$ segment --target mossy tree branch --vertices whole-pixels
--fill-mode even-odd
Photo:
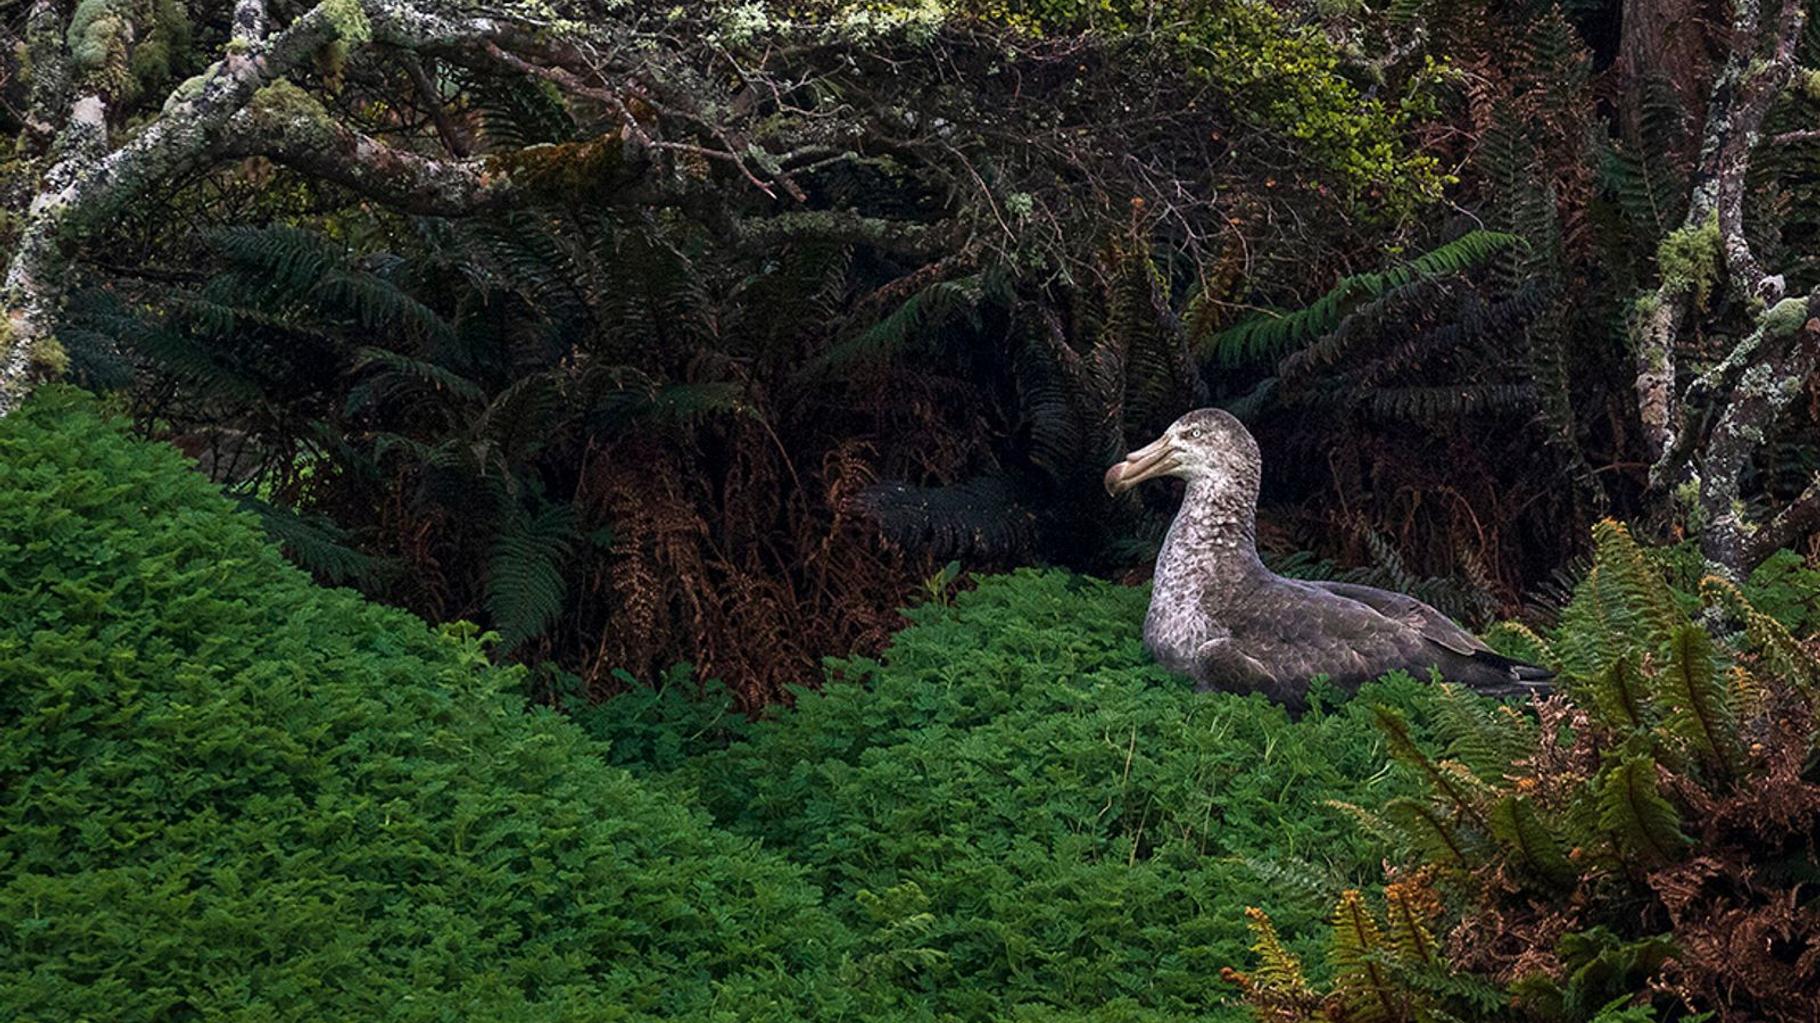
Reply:
[[[1764,270],[1746,238],[1743,222],[1751,159],[1770,109],[1795,78],[1795,51],[1805,25],[1806,5],[1800,0],[1737,0],[1730,51],[1713,84],[1686,219],[1658,248],[1658,286],[1638,299],[1631,329],[1638,360],[1636,386],[1639,415],[1653,460],[1651,486],[1679,495],[1713,572],[1736,579],[1773,550],[1756,541],[1762,525],[1746,521],[1740,487],[1752,456],[1798,386],[1815,369],[1814,333],[1805,326],[1815,315],[1814,298],[1781,301],[1784,277]],[[1709,296],[1721,287],[1755,310],[1756,324],[1720,363],[1679,388],[1676,368],[1684,334],[1707,309]],[[1775,531],[1786,540],[1800,515]]]
[[[54,117],[45,155],[60,183],[11,206],[27,237],[7,267],[7,333],[0,341],[0,413],[10,409],[27,378],[58,368],[50,328],[68,282],[126,214],[168,184],[192,180],[223,162],[257,154],[405,212],[450,215],[541,199],[678,208],[735,250],[767,249],[806,239],[855,244],[922,268],[989,265],[1065,282],[1103,276],[1088,240],[1124,227],[1137,196],[1158,239],[1195,264],[1254,223],[1287,235],[1355,213],[1397,217],[1441,187],[1438,162],[1404,148],[1400,117],[1338,76],[1324,43],[1299,32],[1285,43],[1279,17],[1264,3],[1211,7],[1186,22],[1100,37],[995,31],[990,20],[921,7],[888,16],[856,1],[824,17],[772,16],[788,5],[649,5],[599,0],[569,21],[539,0],[326,0],[287,20],[288,7],[237,0],[220,13],[228,38],[218,59],[163,98],[140,81],[114,95],[92,88],[103,144],[81,158],[71,155],[80,132]],[[512,149],[519,141],[463,133],[487,82],[539,83],[561,147]],[[1275,184],[1293,165],[1295,182],[1255,202],[1295,216],[1235,215],[1230,198],[1259,176]],[[54,29],[69,29],[68,0],[38,0]],[[1078,85],[1062,105],[1032,103],[1064,80]],[[438,119],[439,88],[461,82],[450,102],[460,117]],[[1232,47],[1274,55],[1237,68],[1224,58]],[[1237,124],[1262,143],[1239,148],[1229,140]],[[432,78],[423,61],[450,74]]]
[[[60,373],[63,359],[51,332],[74,258],[122,210],[162,182],[217,162],[258,153],[395,203],[410,211],[454,213],[497,204],[512,186],[535,174],[473,161],[438,161],[390,147],[332,120],[315,100],[285,83],[285,76],[310,61],[327,46],[446,47],[530,32],[530,24],[509,27],[494,18],[462,18],[394,3],[324,0],[277,32],[268,34],[264,7],[248,1],[235,9],[235,33],[221,58],[167,96],[159,113],[111,150],[109,98],[98,84],[86,80],[64,115],[44,122],[52,133],[42,185],[23,212],[23,227],[0,289],[0,415],[12,411],[34,378]],[[61,42],[42,56],[34,74],[34,96],[70,91]],[[33,18],[71,17],[49,0],[39,0]],[[48,27],[36,26],[32,36],[48,40],[58,35]]]

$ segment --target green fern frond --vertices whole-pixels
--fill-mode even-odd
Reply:
[[[1712,763],[1726,771],[1735,770],[1740,759],[1736,719],[1725,677],[1720,669],[1712,639],[1703,627],[1690,624],[1679,629],[1674,635],[1660,674],[1660,696],[1674,709],[1666,724],[1670,730],[1690,742]]]
[[[1700,594],[1707,607],[1722,607],[1742,620],[1750,649],[1762,657],[1771,671],[1792,682],[1805,694],[1812,696],[1820,687],[1820,662],[1800,644],[1780,621],[1759,611],[1733,583],[1715,576],[1708,576],[1700,581]]]
[[[1304,308],[1286,313],[1256,316],[1203,340],[1199,346],[1202,356],[1229,366],[1260,361],[1324,334],[1360,305],[1395,289],[1424,278],[1459,273],[1484,263],[1500,251],[1525,244],[1519,236],[1477,229],[1387,271],[1348,276],[1326,294]]]
[[[1392,848],[1400,848],[1412,844],[1407,833],[1378,814],[1352,803],[1338,800],[1327,800],[1324,804],[1352,819],[1363,833]]]
[[[1482,637],[1488,646],[1503,655],[1532,664],[1553,665],[1559,661],[1551,643],[1526,625],[1513,621],[1502,621],[1493,625]]]
[[[1251,948],[1257,963],[1246,976],[1252,985],[1262,991],[1277,995],[1300,999],[1312,998],[1313,991],[1309,988],[1301,961],[1283,945],[1274,925],[1266,913],[1257,907],[1248,907],[1245,911],[1246,920],[1253,939]]]
[[[1601,724],[1621,734],[1650,728],[1653,723],[1652,707],[1655,699],[1650,678],[1643,673],[1634,655],[1628,652],[1620,652],[1605,669],[1584,686],[1590,690],[1592,711]]]
[[[1641,639],[1646,643],[1658,645],[1666,640],[1681,626],[1687,623],[1687,617],[1680,609],[1661,572],[1651,561],[1644,550],[1631,536],[1627,528],[1614,520],[1606,519],[1594,525],[1595,562],[1606,568],[1619,593],[1630,603],[1649,632]]]
[[[1386,804],[1382,815],[1427,862],[1451,869],[1467,869],[1473,861],[1465,836],[1441,813],[1428,803],[1406,797],[1397,797]]]
[[[1511,996],[1505,988],[1473,974],[1451,970],[1443,963],[1426,966],[1400,960],[1390,963],[1390,975],[1397,986],[1423,999],[1428,1005],[1414,1018],[1423,1023],[1463,1023],[1501,1018],[1510,1006]],[[1448,1012],[1433,1007],[1442,1003],[1456,1011]]]
[[[908,297],[891,312],[856,335],[831,347],[804,366],[800,376],[814,377],[869,361],[882,361],[903,350],[913,341],[958,318],[977,317],[977,309],[990,298],[1005,296],[1005,284],[995,275],[980,273],[931,284]]]
[[[349,390],[346,400],[347,412],[353,414],[392,396],[400,387],[413,386],[443,397],[457,404],[479,405],[485,402],[485,394],[480,385],[462,375],[430,361],[411,357],[388,349],[365,347],[356,351],[355,371],[375,371]]]
[[[482,140],[495,149],[515,149],[537,144],[567,141],[574,136],[575,126],[560,95],[545,83],[525,76],[462,69],[458,72],[464,89],[479,113]]]
[[[470,430],[474,436],[484,438],[505,452],[511,462],[522,464],[533,454],[550,444],[565,403],[562,374],[557,370],[523,375],[491,398],[472,423]]]
[[[225,278],[241,285],[228,291],[258,296],[261,304],[268,305],[274,302],[302,302],[319,283],[332,272],[347,268],[347,254],[343,246],[318,232],[284,225],[234,226],[212,231],[205,237],[209,244],[239,275]]]
[[[1387,950],[1379,927],[1361,893],[1355,889],[1343,892],[1333,914],[1329,960],[1334,972],[1334,992],[1346,1007],[1347,1019],[1363,1023],[1398,1023],[1408,1017],[1406,998],[1396,986],[1384,962]]]
[[[1557,647],[1563,669],[1576,678],[1591,679],[1601,673],[1624,651],[1651,653],[1661,650],[1687,621],[1661,573],[1622,525],[1608,519],[1594,526],[1595,557],[1593,565],[1576,588],[1573,600],[1563,609]]]
[[[1600,167],[1602,185],[1630,221],[1646,246],[1678,226],[1684,216],[1686,188],[1675,152],[1686,130],[1686,109],[1671,83],[1656,75],[1645,79],[1638,104],[1637,137],[1606,147]]]
[[[133,381],[134,369],[118,339],[105,333],[66,322],[57,328],[54,335],[63,348],[69,360],[69,378],[89,390],[104,391],[126,387]]]
[[[1441,798],[1460,816],[1483,828],[1485,820],[1469,783],[1444,763],[1438,762],[1416,743],[1402,714],[1388,706],[1374,705],[1372,709],[1373,720],[1386,738],[1390,754],[1395,759],[1414,769],[1426,779]]]
[[[1598,824],[1617,841],[1620,851],[1640,857],[1652,865],[1675,861],[1691,841],[1680,831],[1680,817],[1674,806],[1660,794],[1657,778],[1658,766],[1654,759],[1643,753],[1632,753],[1610,760],[1597,781]]]
[[[551,505],[533,517],[520,512],[511,515],[494,542],[488,558],[485,584],[486,606],[500,637],[500,651],[507,654],[524,642],[543,633],[561,615],[567,588],[561,569],[574,540],[575,518],[573,509],[566,505]]]
[[[359,326],[370,330],[397,329],[421,344],[430,345],[446,341],[454,330],[444,318],[390,281],[368,272],[345,270],[328,272],[316,285],[310,298],[318,307],[330,312],[346,311]]]
[[[1534,730],[1527,718],[1495,710],[1483,699],[1458,685],[1444,684],[1438,688],[1435,723],[1437,733],[1445,744],[1446,756],[1464,764],[1479,778],[1494,783],[1502,781],[1511,771],[1515,762],[1532,751],[1535,738]]]
[[[1512,795],[1501,800],[1493,806],[1490,816],[1491,831],[1519,866],[1530,874],[1557,888],[1572,888],[1579,874],[1569,859],[1559,839],[1548,825],[1540,818],[1530,800],[1522,796]]]
[[[364,585],[373,582],[378,564],[375,559],[351,546],[351,535],[324,516],[303,517],[292,509],[273,505],[261,499],[248,495],[239,498],[240,507],[256,515],[264,531],[304,569],[332,583],[354,583]]]

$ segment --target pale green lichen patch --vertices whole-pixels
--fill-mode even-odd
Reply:
[[[1737,394],[1742,397],[1757,397],[1770,396],[1776,388],[1776,374],[1770,366],[1759,363],[1746,369],[1740,377],[1737,386]],[[1741,434],[1747,428],[1740,428]],[[1760,436],[1751,439],[1760,440]]]
[[[177,106],[191,101],[200,97],[209,78],[209,73],[205,72],[184,80],[167,96],[162,109],[167,113]]]
[[[938,0],[916,0],[916,2],[879,7],[861,5],[847,11],[836,24],[836,30],[842,37],[857,40],[865,40],[901,34],[910,42],[920,45],[932,39],[951,15]]]
[[[750,2],[736,5],[719,12],[720,27],[717,33],[717,40],[729,46],[743,46],[772,28],[768,10],[763,3]]]
[[[1805,298],[1790,297],[1782,300],[1764,314],[1762,321],[1762,328],[1766,334],[1773,336],[1784,336],[1791,335],[1798,331],[1807,320],[1807,302]]]
[[[1691,293],[1699,307],[1704,308],[1720,272],[1722,255],[1719,227],[1716,212],[1700,225],[1680,228],[1664,238],[1658,249],[1657,260],[1663,291],[1669,293]]]

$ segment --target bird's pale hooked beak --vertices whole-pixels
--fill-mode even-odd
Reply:
[[[1128,454],[1123,461],[1116,463],[1107,470],[1103,481],[1107,494],[1115,496],[1145,480],[1169,474],[1180,466],[1170,437],[1166,434],[1150,444]]]

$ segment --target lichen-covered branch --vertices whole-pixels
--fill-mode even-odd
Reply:
[[[1820,291],[1807,297],[1785,299],[1763,315],[1756,331],[1738,344],[1749,353],[1742,358],[1726,360],[1745,367],[1724,394],[1724,401],[1698,464],[1699,535],[1703,554],[1711,570],[1734,579],[1747,573],[1757,562],[1791,539],[1804,511],[1783,519],[1770,534],[1748,516],[1740,487],[1754,453],[1762,447],[1766,434],[1820,365]]]
[[[1709,103],[1700,156],[1692,179],[1689,208],[1682,227],[1664,240],[1658,256],[1659,287],[1638,301],[1632,332],[1638,362],[1636,384],[1639,413],[1652,458],[1651,483],[1664,489],[1683,479],[1688,451],[1682,402],[1676,390],[1676,366],[1681,333],[1690,314],[1705,307],[1708,294],[1723,279],[1739,294],[1770,303],[1780,297],[1780,278],[1765,274],[1743,233],[1743,209],[1751,155],[1759,140],[1764,120],[1776,98],[1786,89],[1794,71],[1794,50],[1804,24],[1805,7],[1801,0],[1776,0],[1772,18],[1764,24],[1764,0],[1738,0],[1732,49],[1715,82]]]
[[[19,248],[10,258],[0,298],[6,324],[0,334],[0,416],[12,411],[35,373],[59,371],[60,355],[50,331],[67,282],[66,265],[87,234],[106,225],[111,217],[153,185],[205,162],[211,150],[221,145],[226,124],[261,89],[332,41],[368,39],[368,25],[361,7],[350,0],[326,0],[262,44],[230,53],[170,97],[163,113],[118,148],[107,151],[108,128],[105,102],[95,93],[78,99],[52,147],[53,165],[27,211]]]
[[[1751,248],[1743,225],[1751,159],[1772,106],[1794,80],[1796,47],[1806,20],[1803,0],[1738,0],[1731,36],[1732,48],[1712,87],[1686,218],[1657,248],[1658,287],[1638,300],[1631,328],[1637,357],[1636,386],[1639,416],[1653,461],[1649,482],[1660,491],[1673,492],[1697,535],[1710,570],[1737,579],[1781,544],[1789,542],[1813,515],[1807,494],[1769,526],[1751,521],[1740,489],[1752,458],[1783,411],[1817,366],[1820,338],[1812,327],[1820,310],[1815,297],[1781,300],[1785,277],[1765,271]],[[1721,289],[1752,312],[1756,324],[1721,361],[1698,374],[1682,392],[1677,383],[1683,331],[1709,308],[1709,298]]]
[[[41,150],[48,147],[59,129],[68,106],[69,69],[64,37],[66,18],[65,4],[60,0],[35,0],[28,14],[24,43],[31,76],[29,98],[26,114],[27,141],[33,148]]]
[[[1816,476],[1796,499],[1782,509],[1749,539],[1744,556],[1745,564],[1759,564],[1776,551],[1793,545],[1820,528],[1820,476]],[[1820,334],[1820,325],[1809,325],[1810,334]],[[1808,343],[1820,343],[1820,338]]]
[[[256,152],[420,212],[452,212],[498,204],[511,189],[539,180],[529,169],[462,160],[440,161],[388,146],[334,122],[315,101],[284,84],[285,75],[317,58],[331,44],[347,48],[381,40],[394,47],[471,45],[535,28],[527,24],[508,31],[497,19],[459,17],[381,0],[325,0],[273,32],[263,2],[244,0],[234,7],[234,34],[221,59],[168,95],[161,111],[111,151],[107,103],[95,82],[84,79],[86,92],[63,114],[40,108],[71,89],[62,37],[72,15],[57,0],[37,0],[32,10],[28,44],[33,52],[33,126],[50,134],[44,184],[25,209],[19,244],[7,263],[0,303],[0,416],[14,408],[34,376],[59,372],[62,358],[51,331],[69,276],[69,264],[84,243],[106,229],[120,211],[165,181],[223,160]]]
[[[410,213],[433,215],[464,215],[508,203],[513,193],[511,175],[485,159],[438,160],[392,146],[356,131],[337,121],[310,94],[282,79],[255,93],[252,102],[229,121],[225,144],[212,154],[220,158],[264,156],[324,180],[332,181]]]

